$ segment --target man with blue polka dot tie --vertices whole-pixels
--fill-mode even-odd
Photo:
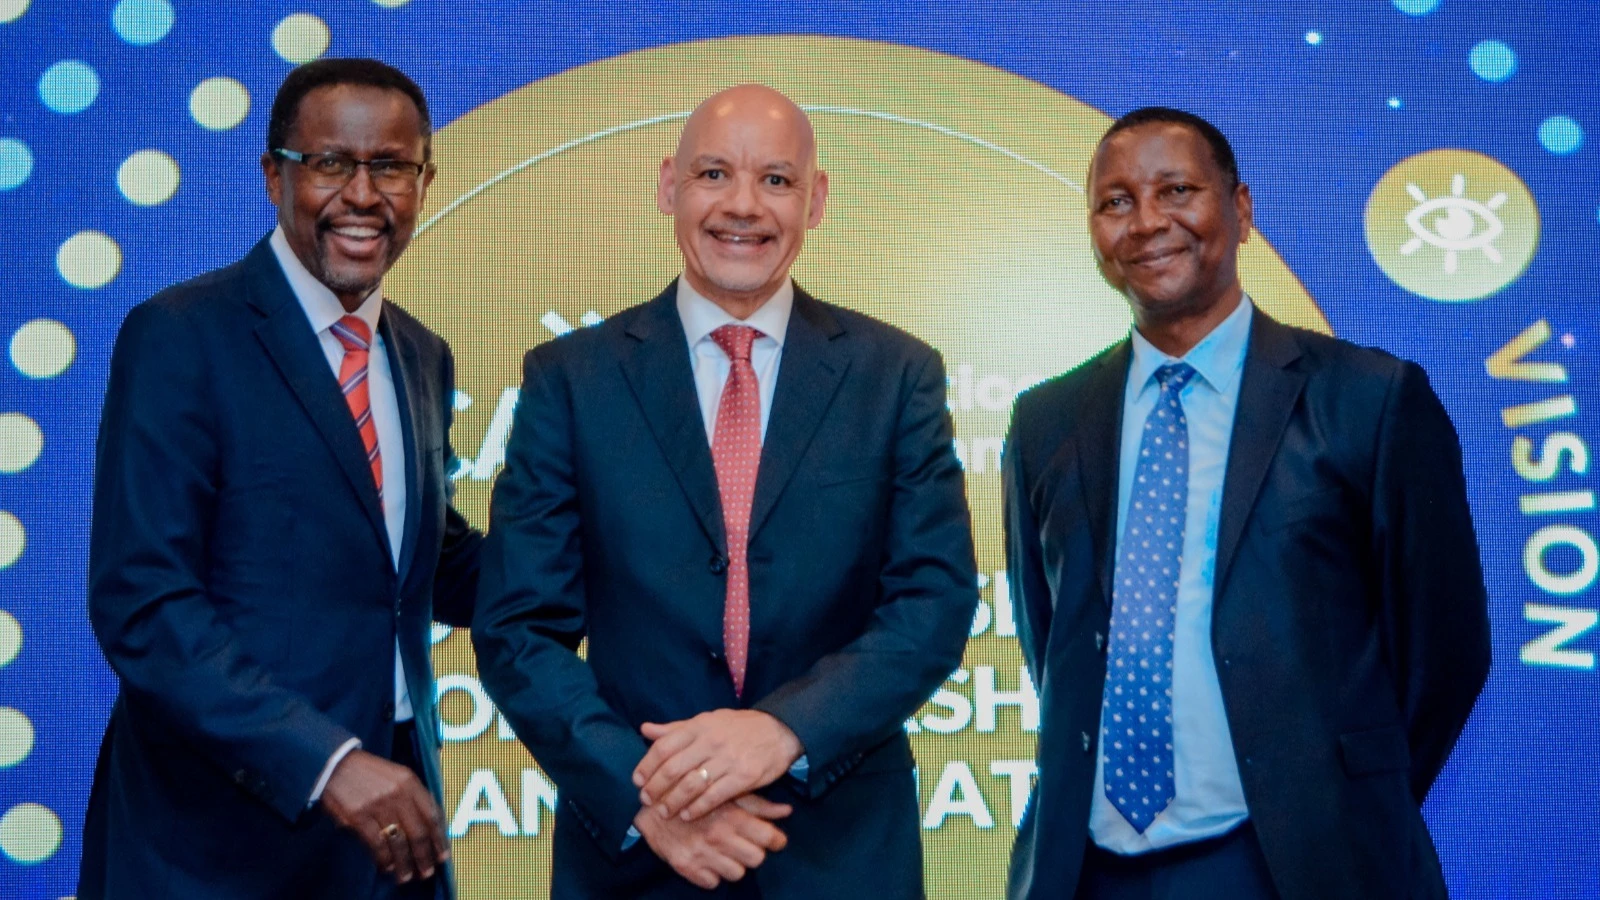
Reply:
[[[1486,600],[1455,430],[1421,369],[1386,354],[1279,324],[1256,306],[1240,284],[1237,254],[1251,232],[1253,205],[1226,138],[1209,122],[1179,110],[1147,107],[1115,122],[1092,156],[1087,187],[1090,229],[1102,275],[1129,300],[1135,325],[1131,335],[1079,368],[1019,396],[1006,448],[1004,479],[1008,566],[1023,652],[1041,694],[1039,778],[1012,855],[1010,900],[1300,900],[1304,898],[1444,898],[1445,884],[1419,807],[1450,753],[1488,672]]]

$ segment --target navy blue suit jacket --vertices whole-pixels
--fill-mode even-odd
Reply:
[[[620,852],[640,803],[630,773],[648,749],[637,728],[721,708],[754,707],[784,721],[802,741],[810,768],[804,784],[785,776],[767,793],[796,807],[785,821],[789,845],[751,874],[765,898],[921,898],[920,828],[905,721],[959,663],[977,601],[975,563],[961,469],[953,451],[942,361],[928,345],[875,320],[796,292],[759,465],[749,544],[751,611],[749,664],[743,700],[734,694],[723,651],[726,545],[717,482],[693,379],[687,342],[670,285],[659,298],[529,351],[504,471],[495,487],[474,638],[484,685],[562,793],[554,840],[553,898],[706,896],[639,844]],[[586,637],[587,659],[574,652]]]
[[[1254,315],[1224,484],[1214,587],[1212,647],[1249,813],[1277,889],[1285,900],[1443,898],[1445,885],[1419,807],[1457,739],[1488,673],[1490,653],[1486,597],[1455,430],[1420,368],[1383,353],[1277,323],[1258,310]],[[1126,339],[1080,367],[1027,392],[1017,400],[1003,470],[1008,569],[1019,610],[1022,649],[1041,695],[1040,776],[1012,856],[1011,900],[1070,897],[1077,883],[1087,838],[1105,674],[1124,387],[1132,355]]]
[[[368,751],[386,757],[392,745],[395,643],[398,636],[430,788],[440,794],[437,722],[430,655],[430,622],[470,623],[481,539],[449,505],[453,363],[447,344],[398,307],[387,303],[379,322],[396,388],[406,455],[406,521],[398,574],[363,445],[326,357],[265,238],[242,261],[163,291],[130,311],[116,340],[97,447],[89,590],[90,623],[121,686],[101,748],[85,827],[79,898],[366,898],[379,874],[361,843],[307,801],[328,758],[352,736]]]

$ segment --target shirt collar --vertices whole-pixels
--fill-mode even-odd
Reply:
[[[1219,394],[1228,394],[1234,391],[1240,380],[1248,346],[1253,303],[1246,294],[1237,308],[1187,353],[1181,361],[1193,367],[1200,378]],[[1180,361],[1155,347],[1135,327],[1131,336],[1133,356],[1129,374],[1129,385],[1135,387],[1135,393],[1141,392],[1152,382],[1154,373],[1163,365]]]
[[[308,271],[289,245],[287,238],[280,225],[271,235],[269,243],[287,279],[291,289],[311,324],[314,333],[320,334],[347,314],[341,303],[333,292]],[[372,333],[376,336],[382,305],[382,287],[381,282],[364,300],[353,314],[366,323]]]
[[[677,281],[676,306],[691,348],[718,328],[731,323],[751,326],[782,347],[794,299],[794,289],[792,281],[786,279],[774,295],[764,302],[747,319],[739,320],[722,308],[696,291],[688,282],[686,277],[680,276]]]

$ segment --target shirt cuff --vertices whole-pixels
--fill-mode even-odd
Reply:
[[[802,783],[807,783],[809,775],[809,764],[807,755],[803,754],[789,768],[788,773],[791,777]]]
[[[632,848],[642,837],[636,826],[629,825],[626,835],[621,847],[621,851],[625,852]]]
[[[360,749],[361,743],[359,738],[351,737],[331,755],[314,787],[307,804],[308,808],[318,802],[337,765],[354,750]]]

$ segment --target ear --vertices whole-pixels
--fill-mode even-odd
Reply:
[[[437,170],[434,164],[430,162],[425,165],[418,194],[417,203],[417,210],[422,209],[426,201],[426,194],[428,189],[435,177]]]
[[[819,226],[823,219],[829,190],[828,174],[824,171],[818,170],[813,180],[810,199],[810,207],[807,225],[807,229],[813,229]]]
[[[275,206],[282,206],[283,193],[282,172],[277,160],[270,152],[264,152],[260,159],[269,198]]]
[[[1240,244],[1247,242],[1253,227],[1253,202],[1248,185],[1241,183],[1236,188],[1234,194],[1234,200],[1236,215],[1239,221],[1241,234]]]
[[[673,157],[667,157],[662,160],[659,173],[657,199],[658,209],[664,215],[671,216],[675,215],[675,176],[676,172],[675,161]]]

